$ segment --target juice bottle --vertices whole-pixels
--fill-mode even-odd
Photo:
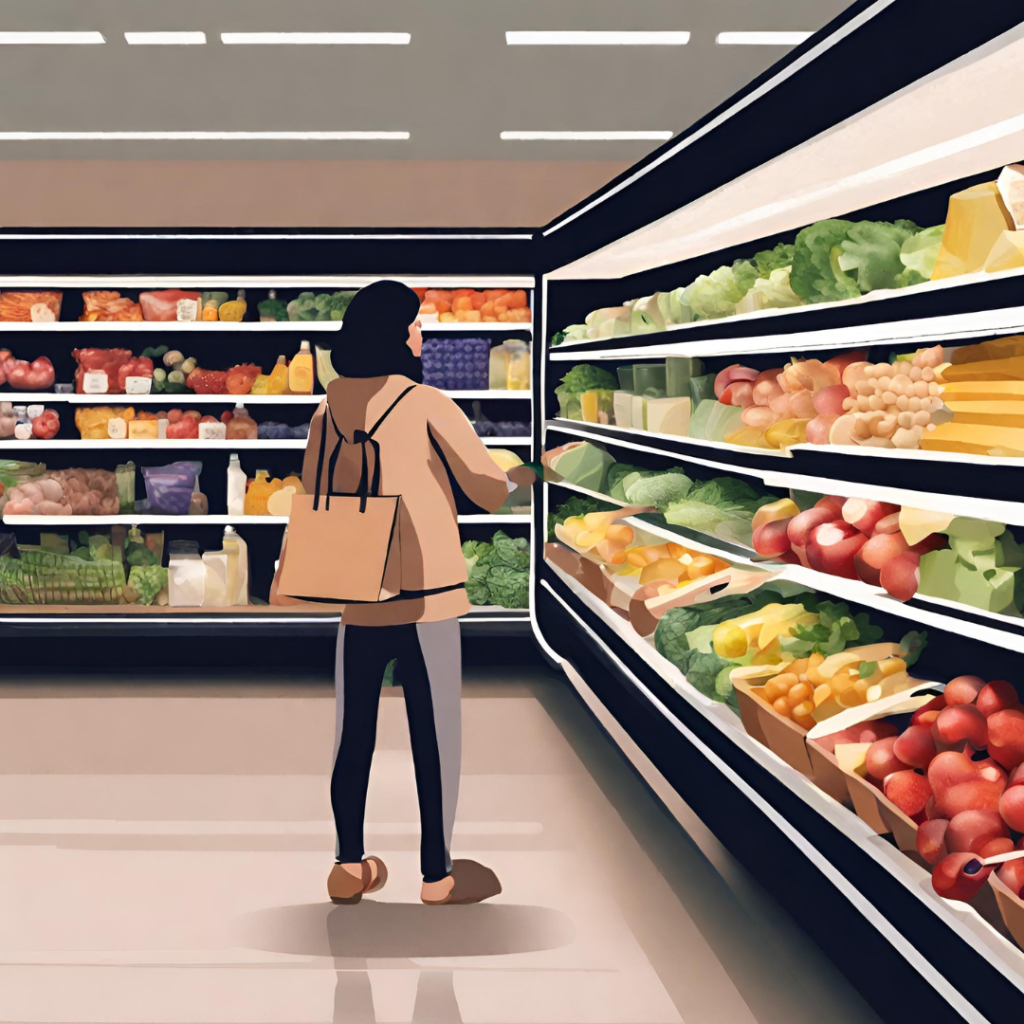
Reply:
[[[580,397],[581,407],[581,414],[583,422],[598,423],[599,399],[599,394],[597,390],[591,390],[582,393]]]
[[[231,606],[248,605],[248,554],[246,542],[238,535],[233,526],[228,525],[225,529],[223,540],[223,551],[227,559],[226,592],[226,605]]]
[[[238,402],[233,415],[226,425],[226,439],[256,439],[258,435],[258,429],[256,424],[245,408],[243,402]]]
[[[301,341],[299,352],[295,355],[288,367],[288,386],[291,393],[296,394],[311,394],[313,390],[314,369],[312,352],[308,341]]]
[[[223,322],[239,322],[243,320],[247,309],[247,303],[245,299],[245,289],[239,289],[237,299],[221,303],[218,309],[218,319]]]
[[[261,469],[256,472],[256,477],[249,486],[244,498],[244,515],[268,515],[267,503],[271,495],[282,487],[282,482],[278,480],[271,480],[268,470]]]
[[[505,390],[508,386],[509,364],[509,351],[505,345],[497,345],[491,348],[489,359],[489,389],[494,390]]]
[[[503,347],[508,351],[507,389],[512,390],[529,390],[531,381],[530,370],[530,353],[527,344],[520,340],[510,340],[505,342]]]
[[[289,392],[289,370],[286,358],[283,354],[278,357],[277,362],[270,375],[266,393],[271,394],[284,394]]]

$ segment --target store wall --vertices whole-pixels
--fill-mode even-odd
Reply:
[[[264,161],[0,160],[0,227],[36,227],[535,227],[546,223],[621,172],[626,163],[597,161]]]

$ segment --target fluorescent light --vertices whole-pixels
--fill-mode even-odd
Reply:
[[[570,45],[581,46],[639,45],[650,46],[677,46],[686,45],[691,37],[688,31],[506,31],[506,45],[515,46],[543,45],[556,46]]]
[[[105,39],[102,33],[91,31],[77,32],[55,31],[2,31],[0,35],[0,45],[74,45],[105,44]]]
[[[408,140],[411,134],[406,131],[167,131],[107,131],[79,132],[41,131],[37,132],[0,132],[0,142],[9,141],[154,141],[161,140],[184,141],[286,140],[291,141],[353,141],[376,140]]]
[[[803,42],[811,36],[812,32],[788,31],[740,31],[738,32],[721,32],[716,37],[716,43],[723,45],[767,45],[794,46]]]
[[[222,43],[226,45],[409,45],[412,34],[397,32],[225,32],[220,34]]]
[[[535,141],[539,140],[554,141],[664,141],[673,137],[673,131],[655,131],[633,130],[631,131],[501,131],[500,136],[503,141]]]
[[[172,32],[125,32],[124,37],[128,45],[201,45],[207,42],[205,31],[174,31]]]

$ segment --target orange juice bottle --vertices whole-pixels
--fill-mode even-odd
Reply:
[[[266,393],[276,395],[288,393],[288,382],[289,372],[286,357],[280,354],[270,375]]]
[[[278,480],[271,480],[268,470],[260,469],[246,491],[244,506],[244,512],[245,516],[256,515],[268,515],[267,503],[271,495],[282,487],[282,482]]]

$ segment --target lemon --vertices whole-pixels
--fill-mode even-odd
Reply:
[[[740,627],[729,622],[718,625],[712,635],[712,642],[715,653],[724,659],[731,659],[743,657],[747,651],[748,643],[746,632]]]

